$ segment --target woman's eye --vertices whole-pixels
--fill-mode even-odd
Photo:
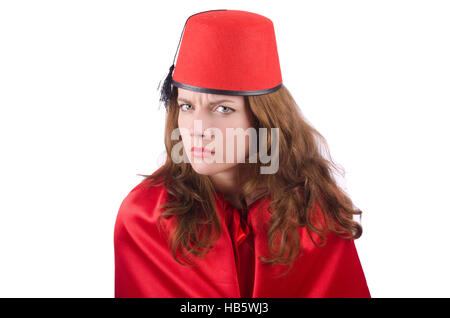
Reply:
[[[218,112],[225,113],[230,113],[235,111],[232,108],[220,105],[216,108],[219,109],[220,109],[220,108],[224,110],[225,111],[220,111]]]
[[[183,104],[179,105],[179,106],[183,112],[184,111],[188,109],[183,108],[183,106],[189,106],[190,108],[190,105],[188,104]]]
[[[215,109],[218,109],[220,113],[231,113],[235,111],[235,110],[229,107],[224,106],[220,105]],[[180,104],[179,107],[182,111],[186,111],[190,110],[192,106],[188,104]]]

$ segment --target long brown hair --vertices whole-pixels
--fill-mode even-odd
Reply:
[[[343,174],[344,170],[334,163],[331,158],[326,140],[305,118],[285,85],[273,93],[255,96],[244,96],[246,105],[251,111],[254,128],[267,128],[267,145],[270,153],[271,128],[279,127],[279,170],[273,174],[259,174],[262,163],[241,163],[237,165],[248,177],[239,184],[241,202],[263,189],[262,195],[269,195],[271,216],[268,228],[268,246],[272,259],[259,256],[260,260],[272,264],[291,265],[301,250],[301,242],[298,232],[298,227],[305,227],[312,240],[312,231],[321,238],[321,243],[312,242],[318,246],[326,245],[326,232],[331,231],[346,239],[358,239],[362,233],[362,226],[352,219],[354,214],[361,215],[362,211],[355,208],[347,193],[337,184],[333,171]],[[186,257],[190,254],[200,257],[206,254],[221,234],[221,223],[215,210],[214,199],[214,187],[209,177],[196,173],[188,162],[174,163],[170,155],[177,140],[171,140],[171,132],[178,127],[177,87],[174,87],[170,101],[166,109],[165,142],[167,157],[163,166],[151,175],[140,175],[152,180],[147,185],[164,184],[171,199],[160,207],[165,209],[158,219],[159,226],[162,218],[175,217],[176,221],[169,240],[173,256],[178,263],[189,266],[180,262],[177,255],[181,244],[184,249]],[[315,203],[319,205],[321,213],[320,218],[321,222],[315,222],[317,209],[314,209]]]

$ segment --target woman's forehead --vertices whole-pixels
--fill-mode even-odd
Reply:
[[[180,88],[178,88],[178,98],[184,98],[192,101],[197,100],[220,100],[225,99],[237,101],[241,100],[243,98],[242,96],[224,95],[219,94],[205,93],[197,92]]]

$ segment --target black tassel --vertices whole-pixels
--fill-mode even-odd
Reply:
[[[173,63],[169,70],[169,72],[164,81],[160,94],[160,102],[163,102],[164,105],[166,110],[167,111],[172,92],[172,74],[175,67]],[[161,81],[158,86],[158,90],[160,89],[161,83]]]

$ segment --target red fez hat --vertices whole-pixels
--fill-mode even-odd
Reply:
[[[165,79],[161,94],[161,100],[168,104],[173,86],[198,92],[227,95],[259,95],[277,91],[282,85],[282,78],[273,23],[269,18],[258,14],[246,11],[220,9],[200,12],[190,16],[186,21],[180,41],[177,62],[170,67],[169,73]]]

